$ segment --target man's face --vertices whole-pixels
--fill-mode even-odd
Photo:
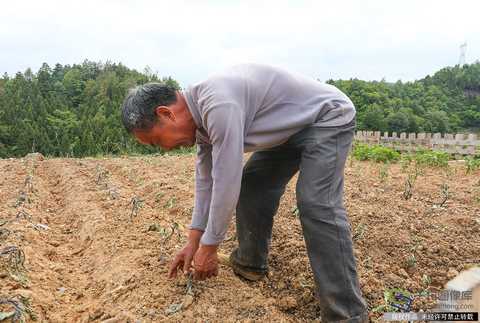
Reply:
[[[153,127],[148,131],[134,131],[133,134],[140,143],[163,148],[165,150],[169,150],[183,146],[193,146],[195,142],[191,133],[182,129],[177,122],[164,118],[161,123],[157,121]]]

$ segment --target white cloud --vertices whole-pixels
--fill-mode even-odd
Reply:
[[[43,62],[69,64],[81,62],[85,59],[120,61],[128,66],[142,70],[147,65],[162,75],[171,75],[184,85],[200,80],[210,73],[229,65],[246,61],[254,61],[278,65],[322,79],[358,77],[364,79],[410,80],[424,76],[448,65],[454,65],[458,60],[460,42],[468,41],[467,60],[480,59],[480,25],[476,16],[480,9],[480,2],[475,0],[443,1],[424,0],[384,1],[379,0],[295,1],[187,1],[148,1],[144,0],[102,1],[19,1],[4,3],[0,12],[0,72],[14,73],[29,67],[37,69]]]

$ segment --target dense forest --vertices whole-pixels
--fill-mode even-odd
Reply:
[[[403,83],[399,81],[395,83],[380,81],[369,82],[356,79],[347,80],[327,81],[347,93],[357,107],[359,130],[372,130],[404,132],[478,132],[480,128],[480,62],[474,64],[444,68],[433,75],[417,81]]]
[[[0,79],[0,158],[22,156],[30,152],[39,152],[51,156],[89,156],[109,154],[150,153],[159,151],[151,147],[139,145],[122,127],[119,108],[128,89],[138,84],[152,81],[165,82],[180,89],[179,84],[170,77],[161,77],[147,69],[142,73],[115,63],[101,63],[86,61],[82,64],[66,65],[56,64],[53,68],[45,64],[35,73],[29,69],[12,76],[5,74]],[[369,82],[356,79],[327,81],[341,89],[351,97],[358,110],[358,129],[405,132],[445,132],[476,131],[480,130],[480,63],[444,68],[433,75],[417,81],[389,83],[384,81]]]

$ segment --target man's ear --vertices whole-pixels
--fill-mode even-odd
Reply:
[[[155,113],[159,119],[160,118],[163,117],[163,118],[167,118],[173,121],[177,120],[176,119],[175,115],[172,110],[165,106],[159,106],[155,108]]]

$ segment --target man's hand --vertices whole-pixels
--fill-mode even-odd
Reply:
[[[194,265],[194,269],[193,278],[197,280],[203,280],[218,275],[218,266],[217,245],[201,245],[195,254],[193,259]]]
[[[169,278],[176,278],[178,270],[183,270],[184,274],[188,274],[190,271],[191,265],[193,258],[199,247],[199,242],[203,232],[198,230],[190,229],[189,236],[187,244],[178,252],[171,264],[169,270]]]

